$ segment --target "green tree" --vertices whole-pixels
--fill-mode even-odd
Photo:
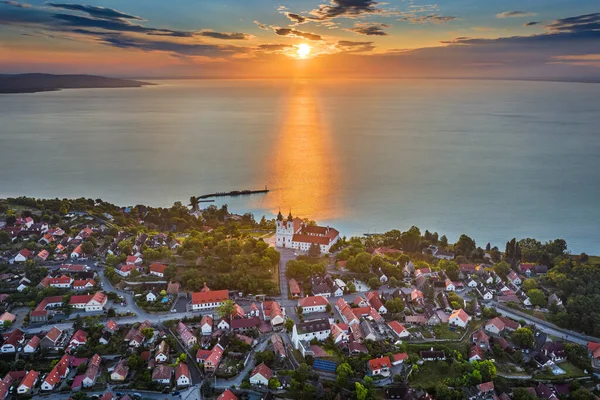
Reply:
[[[443,234],[440,238],[439,244],[442,248],[446,248],[448,245],[448,240],[446,236],[444,235]]]
[[[356,291],[356,287],[354,283],[353,282],[349,282],[347,285],[348,294],[349,293],[355,293]]]
[[[517,329],[511,334],[511,338],[514,342],[520,346],[525,347],[532,347],[534,342],[534,337],[533,333],[530,329],[525,327],[522,327]]]
[[[286,319],[285,323],[284,324],[285,327],[287,332],[290,333],[292,332],[294,324],[294,321],[291,319]]]
[[[343,387],[347,385],[349,378],[353,376],[354,372],[351,366],[346,362],[339,364],[336,370],[336,380],[338,384],[339,385]]]
[[[277,377],[272,377],[269,381],[268,385],[270,389],[271,389],[275,390],[281,387],[281,384]]]
[[[357,400],[366,400],[367,398],[368,393],[368,389],[364,387],[361,383],[357,382],[355,382],[355,386],[356,396]]]
[[[513,400],[538,400],[538,397],[534,394],[524,388],[520,388],[518,387],[513,389]]]
[[[91,255],[94,251],[95,248],[92,242],[86,240],[86,241],[82,243],[82,250],[85,255]]]
[[[127,360],[127,364],[130,369],[134,370],[138,370],[144,365],[144,361],[143,360],[140,356],[136,354],[132,354]]]
[[[165,268],[164,277],[167,281],[170,281],[175,278],[175,277],[177,273],[176,267],[174,265],[170,265]]]
[[[0,245],[3,245],[9,242],[11,239],[10,235],[5,231],[0,231]]]
[[[508,263],[504,261],[500,261],[494,265],[494,270],[499,277],[503,279],[505,278],[507,274],[511,271],[511,267]]]
[[[232,299],[228,299],[224,301],[215,309],[215,311],[219,317],[223,318],[224,317],[229,317],[234,313],[235,309],[235,303]]]
[[[580,388],[570,393],[569,398],[569,399],[574,400],[595,400],[596,396],[583,387],[580,387]]]
[[[399,297],[395,298],[391,298],[385,302],[385,306],[389,313],[400,313],[404,311],[405,307],[403,300]]]
[[[148,340],[152,338],[154,334],[154,329],[150,327],[146,328],[143,328],[141,332],[144,337]]]
[[[459,280],[459,266],[456,262],[448,260],[440,260],[438,264],[438,268],[444,271],[450,280],[455,281]]]
[[[523,291],[528,292],[533,289],[537,289],[538,288],[538,284],[536,280],[532,278],[528,278],[530,279],[527,279],[523,282],[522,287]]]
[[[110,254],[106,256],[105,262],[106,264],[114,267],[115,266],[119,263],[119,259],[117,256]]]
[[[321,253],[321,250],[319,245],[315,243],[313,243],[309,248],[308,252],[308,256],[312,258],[316,258],[320,257]]]
[[[455,243],[454,248],[455,254],[458,256],[463,255],[461,256],[469,257],[472,252],[476,249],[476,244],[474,240],[468,236],[464,234],[462,234],[457,242]]]
[[[529,297],[530,301],[533,306],[545,307],[547,303],[546,297],[544,293],[539,289],[532,289],[528,291],[527,292],[527,296]]]

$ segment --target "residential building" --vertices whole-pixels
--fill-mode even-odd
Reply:
[[[17,388],[17,393],[21,395],[25,394],[30,393],[33,388],[37,382],[38,381],[39,373],[33,370],[30,370],[25,377],[21,382]]]
[[[126,361],[125,359],[121,359],[115,367],[114,371],[111,373],[110,378],[113,381],[121,382],[125,380],[127,376],[129,371],[129,367],[127,366]]]
[[[406,338],[410,336],[410,332],[401,324],[397,321],[392,321],[387,324],[394,334],[398,339],[402,339]]]
[[[101,358],[99,354],[95,354],[88,363],[88,365],[82,381],[82,387],[87,388],[94,386],[98,377],[100,372]]]
[[[158,263],[154,263],[150,265],[149,272],[152,276],[153,275],[163,278],[164,276],[165,271],[167,267],[166,265]]]
[[[157,347],[154,358],[156,363],[164,363],[168,361],[170,352],[170,347],[165,340],[162,340],[158,347]]]
[[[331,334],[331,330],[329,320],[326,318],[322,318],[301,323],[294,325],[292,335],[292,342],[297,350],[298,349],[300,341],[309,341],[315,338],[320,341],[325,340]]]
[[[217,307],[222,304],[225,300],[229,299],[229,295],[228,290],[208,290],[206,291],[196,292],[192,293],[192,299],[191,303],[193,312],[194,311],[210,309],[213,309]]]
[[[308,314],[313,313],[326,312],[327,305],[329,304],[328,300],[322,296],[307,296],[309,297],[302,298],[298,300],[298,306],[302,308],[302,314]]]
[[[212,334],[213,328],[213,320],[212,316],[208,315],[204,315],[201,320],[200,327],[201,335],[206,336],[208,336]]]
[[[468,324],[471,319],[471,317],[462,309],[458,309],[460,310],[456,310],[450,315],[449,320],[449,324],[455,326],[462,327],[460,328],[465,328]]]
[[[379,376],[377,375],[386,376],[390,376],[392,363],[388,356],[384,356],[376,359],[369,360],[368,365],[368,372],[370,376]]]
[[[162,364],[155,367],[153,371],[151,376],[152,380],[161,384],[166,385],[170,384],[173,373],[173,367],[163,364]]]
[[[268,386],[269,381],[273,376],[273,371],[267,366],[263,362],[255,367],[252,371],[250,375],[250,384],[255,385]]]
[[[288,280],[288,284],[290,293],[292,298],[298,298],[302,295],[301,294],[300,288],[298,282],[293,278]]]
[[[187,364],[181,361],[175,368],[175,381],[177,387],[188,387],[191,383],[191,376],[189,368]]]
[[[37,335],[34,335],[28,342],[23,349],[24,353],[34,353],[39,349],[40,339]]]

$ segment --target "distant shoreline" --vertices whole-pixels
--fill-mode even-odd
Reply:
[[[42,74],[20,74],[16,75],[0,75],[0,94],[25,94],[56,91],[67,89],[116,88],[137,88],[149,85],[156,85],[153,83],[127,79],[111,78],[92,75],[64,75]]]

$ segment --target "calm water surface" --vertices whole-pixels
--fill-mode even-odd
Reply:
[[[451,241],[466,232],[484,246],[488,241],[501,247],[511,237],[565,238],[573,252],[600,253],[598,229],[600,218],[600,85],[569,83],[438,80],[324,81],[207,80],[199,81],[156,81],[160,85],[139,89],[101,89],[0,96],[0,196],[71,197],[99,197],[123,206],[141,203],[166,207],[179,200],[187,203],[190,196],[217,191],[270,187],[270,194],[225,200],[232,211],[271,215],[279,209],[338,227],[346,235],[408,228],[412,225],[446,234]]]

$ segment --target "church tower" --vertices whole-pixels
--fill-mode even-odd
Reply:
[[[276,247],[285,247],[292,248],[292,240],[294,232],[293,215],[292,217],[291,210],[287,219],[285,221],[283,217],[280,210],[276,220]]]

